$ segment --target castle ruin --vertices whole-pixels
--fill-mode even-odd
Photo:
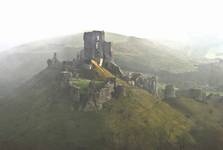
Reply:
[[[171,99],[176,98],[175,88],[174,85],[170,84],[169,84],[165,86],[164,94],[164,98],[167,99]]]
[[[130,85],[139,87],[144,89],[151,93],[152,95],[157,96],[158,96],[158,80],[156,76],[146,77],[141,73],[131,72],[132,73],[128,73],[125,77],[124,75],[123,80],[124,80]]]
[[[206,94],[205,90],[198,88],[190,88],[192,89],[182,90],[178,90],[177,92],[177,96],[182,97],[186,97],[194,99],[200,101],[205,101],[206,99]]]
[[[125,86],[121,85],[117,85],[116,80],[117,77],[125,81],[131,86],[136,86],[142,88],[150,93],[155,96],[159,96],[158,89],[158,78],[155,76],[149,76],[142,73],[134,72],[125,72],[125,75],[117,64],[116,65],[113,59],[112,54],[111,42],[105,41],[105,31],[93,31],[91,32],[85,32],[83,36],[84,44],[83,48],[77,56],[73,60],[60,62],[57,57],[57,53],[54,53],[53,58],[47,60],[48,68],[57,69],[61,69],[60,75],[61,87],[63,89],[70,91],[70,94],[74,102],[78,102],[82,104],[78,109],[85,111],[90,111],[94,110],[98,111],[102,108],[104,103],[111,100],[115,97],[125,96],[127,95],[126,91]],[[206,94],[203,90],[199,89],[190,89],[182,91],[182,90],[175,91],[174,85],[168,84],[165,88],[163,92],[165,99],[173,99],[177,96],[182,96],[192,98],[201,101],[205,100]],[[107,72],[111,73],[113,77],[107,77],[99,79],[101,80],[102,84],[99,85],[95,79],[99,78],[98,74],[102,73],[104,76]],[[87,91],[87,96],[83,95],[83,85],[77,85],[78,82],[86,83],[84,91]]]
[[[105,39],[105,35],[104,31],[94,31],[90,32],[85,32],[84,35],[83,39],[84,41],[84,59],[87,63],[88,62],[93,59],[97,61],[100,66],[102,66],[104,60],[105,61],[110,61],[112,60],[111,43],[112,42],[106,42]]]
[[[111,100],[114,97],[126,96],[125,87],[119,84],[118,86],[116,83],[116,78],[112,76],[120,77],[124,76],[119,66],[115,64],[112,57],[111,46],[111,42],[105,42],[105,35],[104,31],[94,31],[90,32],[85,32],[83,37],[84,43],[84,49],[80,51],[76,58],[70,61],[66,61],[60,62],[57,58],[56,52],[54,53],[53,58],[47,60],[48,68],[51,69],[61,69],[60,73],[58,76],[60,82],[60,86],[62,90],[67,91],[74,103],[79,103],[80,105],[79,110],[87,111],[91,111],[93,110],[98,111],[102,108],[104,103]]]

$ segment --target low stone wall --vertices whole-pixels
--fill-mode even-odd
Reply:
[[[80,102],[80,88],[76,86],[72,86],[71,88],[70,86],[70,94],[72,98],[73,101],[76,102]]]
[[[123,77],[123,73],[121,69],[118,65],[113,62],[104,62],[103,65],[103,67],[107,69],[109,71],[114,75],[121,78]]]
[[[121,78],[124,80],[130,85],[139,87],[144,89],[155,96],[158,96],[158,78],[155,76],[150,77],[146,77],[144,74],[135,72],[131,72]]]

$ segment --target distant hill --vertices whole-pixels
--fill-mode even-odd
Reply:
[[[195,59],[202,58],[212,59],[217,58],[223,58],[222,54],[223,52],[223,40],[222,38],[218,33],[210,35],[206,34],[201,34],[201,33],[199,34],[189,35],[185,36],[188,37],[183,41],[177,41],[179,42],[169,40],[165,40],[159,41],[164,45],[165,45],[174,49],[180,49],[182,53],[192,58],[197,58]]]
[[[46,60],[52,57],[53,52],[57,52],[60,60],[71,60],[76,56],[77,52],[83,48],[83,34],[76,34],[78,35],[73,35],[62,37],[46,40],[33,42],[19,46],[0,54],[0,91],[3,91],[13,86],[16,86],[25,81],[29,79],[41,70],[46,67]],[[117,64],[118,64],[124,69],[132,71],[137,71],[149,73],[153,73],[160,70],[165,70],[171,72],[184,72],[189,71],[194,69],[193,63],[190,59],[183,55],[170,48],[159,43],[144,39],[134,37],[130,37],[122,35],[111,33],[106,33],[106,40],[112,42],[112,46],[114,58]]]

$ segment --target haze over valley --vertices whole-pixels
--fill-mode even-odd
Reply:
[[[217,0],[170,0],[166,1],[160,0],[114,0],[110,1],[98,0],[91,1],[87,0],[76,1],[70,0],[22,0],[18,1],[9,0],[0,2],[0,124],[0,150],[222,150],[223,142],[223,22],[220,18],[222,13],[222,2]]]

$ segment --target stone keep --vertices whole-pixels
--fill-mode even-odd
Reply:
[[[111,48],[111,42],[106,42],[104,36],[105,35],[104,31],[93,31],[91,32],[85,32],[84,35],[83,40],[84,38],[84,55],[85,61],[89,62],[91,59],[95,59],[98,63],[98,64],[102,65],[102,62],[105,61],[111,61],[112,57]]]

